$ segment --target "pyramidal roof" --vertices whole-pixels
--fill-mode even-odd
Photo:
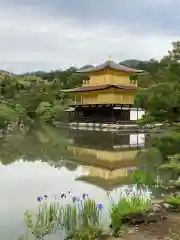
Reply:
[[[76,72],[81,73],[87,73],[96,72],[104,69],[108,69],[107,68],[121,72],[127,72],[140,73],[144,71],[142,70],[140,70],[127,67],[116,63],[110,60],[106,61],[105,63],[98,65],[97,66],[85,69],[83,69]]]

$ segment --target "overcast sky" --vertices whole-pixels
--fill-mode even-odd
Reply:
[[[46,70],[65,68],[72,66],[80,66],[88,64],[98,64],[104,61],[111,55],[114,61],[120,61],[133,58],[144,60],[152,58],[159,58],[167,53],[168,49],[171,48],[171,42],[179,39],[180,33],[180,1],[176,0],[0,0],[0,68],[18,73],[27,71]]]

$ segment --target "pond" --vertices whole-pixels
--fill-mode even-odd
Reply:
[[[1,196],[0,201],[0,239],[5,239],[12,240],[17,239],[19,235],[25,233],[25,228],[23,218],[24,212],[28,209],[32,210],[37,208],[37,196],[47,195],[51,198],[60,198],[60,194],[70,191],[72,195],[79,195],[86,193],[98,202],[104,204],[108,208],[109,200],[108,196],[109,192],[114,200],[119,199],[119,194],[123,186],[127,184],[127,179],[128,165],[135,169],[139,163],[149,165],[150,168],[154,163],[152,158],[149,162],[149,158],[144,159],[138,156],[139,152],[143,153],[143,150],[146,142],[146,138],[145,134],[139,133],[122,133],[104,132],[80,130],[58,129],[48,126],[36,129],[25,135],[18,133],[13,133],[0,140],[0,192]],[[156,163],[162,159],[156,159]]]

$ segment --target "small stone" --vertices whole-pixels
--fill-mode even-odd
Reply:
[[[164,207],[167,209],[171,208],[170,204],[166,203],[164,203]]]
[[[132,234],[136,232],[137,231],[136,227],[133,227],[129,229],[128,232],[128,233]]]

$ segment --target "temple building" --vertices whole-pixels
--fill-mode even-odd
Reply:
[[[110,59],[104,63],[95,67],[90,68],[86,69],[80,70],[76,73],[82,74],[85,76],[86,80],[83,81],[83,86],[72,89],[63,90],[63,92],[72,94],[73,102],[69,107],[68,111],[70,112],[70,121],[79,122],[103,122],[108,123],[119,122],[126,122],[130,121],[130,110],[136,110],[138,116],[138,110],[134,108],[134,97],[138,88],[137,85],[138,76],[143,71],[123,66],[112,61]]]
[[[86,130],[82,131],[72,130],[69,137],[73,140],[72,145],[68,146],[68,150],[72,155],[74,160],[80,163],[82,167],[82,173],[77,176],[76,180],[88,183],[96,186],[104,190],[110,191],[119,186],[124,185],[129,183],[128,172],[128,165],[132,169],[136,169],[139,163],[143,163],[139,160],[138,155],[139,150],[144,146],[145,141],[144,134],[130,134],[118,135],[117,133],[103,132],[95,132]]]

